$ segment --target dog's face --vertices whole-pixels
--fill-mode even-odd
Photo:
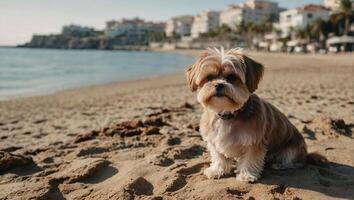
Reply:
[[[260,64],[246,56],[238,49],[232,49],[227,51],[215,49],[209,49],[201,54],[196,63],[189,68],[186,72],[189,85],[192,91],[197,91],[197,97],[198,101],[203,107],[208,108],[218,113],[225,111],[234,111],[242,107],[249,97],[257,88],[259,82],[263,74],[264,67]]]

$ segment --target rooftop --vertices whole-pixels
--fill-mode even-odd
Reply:
[[[322,5],[314,4],[308,4],[297,8],[298,11],[303,12],[313,12],[323,11],[327,11],[331,10]]]

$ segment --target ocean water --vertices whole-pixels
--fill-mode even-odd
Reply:
[[[87,50],[62,50],[40,49],[12,48],[0,48],[0,100],[21,96],[27,96],[39,94],[50,93],[65,89],[91,85],[95,85],[118,81],[138,79],[173,73],[184,70],[186,66],[192,63],[194,58],[182,55],[170,53],[147,52],[109,51]]]

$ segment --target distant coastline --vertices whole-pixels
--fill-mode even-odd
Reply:
[[[15,48],[19,45],[0,45],[0,48]]]
[[[86,49],[109,50],[128,50],[141,51],[145,51],[149,49],[147,45],[132,44],[124,45],[117,45],[121,38],[109,38],[102,36],[81,37],[77,37],[69,36],[61,34],[55,35],[34,35],[30,42],[23,44],[14,46],[20,48],[32,48],[55,49]]]
[[[107,27],[103,30],[97,30],[93,28],[73,24],[62,27],[62,31],[58,34],[40,35],[34,34],[30,41],[24,44],[17,45],[17,47],[37,48],[54,49],[88,49],[111,50],[133,50],[144,51],[149,49],[149,45],[151,42],[160,41],[164,38],[164,24],[149,22],[137,18],[132,20],[112,21],[107,21]],[[123,26],[128,30],[122,31],[115,26]]]

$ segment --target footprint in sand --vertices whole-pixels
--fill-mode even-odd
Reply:
[[[182,168],[177,171],[178,174],[181,174],[186,176],[194,174],[201,172],[202,168],[206,166],[208,164],[206,163],[200,163],[193,165],[189,167]]]
[[[168,192],[174,192],[179,190],[183,188],[187,183],[186,178],[184,176],[180,175],[175,175],[172,177],[166,177],[166,181],[161,185],[163,186],[158,189],[160,190],[156,192],[159,194],[162,194]]]

